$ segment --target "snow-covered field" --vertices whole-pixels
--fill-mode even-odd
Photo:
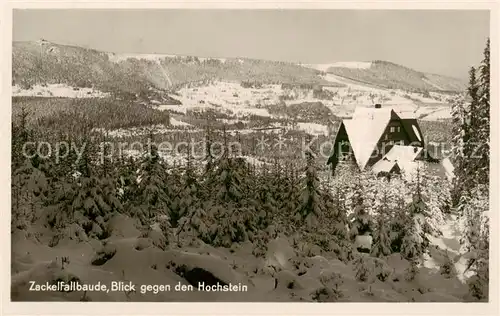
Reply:
[[[35,85],[29,89],[24,89],[16,85],[12,87],[12,96],[51,97],[78,98],[96,98],[108,97],[110,93],[106,93],[90,88],[84,88],[72,87],[65,84],[48,84],[44,86],[40,85]]]
[[[171,119],[170,117],[170,124],[173,126],[183,126],[185,127],[192,126],[192,125],[182,121],[180,121],[172,117]]]
[[[262,89],[243,88],[239,83],[225,82],[215,82],[214,84],[207,86],[191,88],[181,88],[175,98],[182,102],[182,105],[160,105],[157,109],[164,110],[170,110],[185,113],[189,110],[215,109],[223,113],[230,114],[239,117],[247,115],[255,115],[269,117],[269,112],[261,106],[279,103],[280,86],[274,85],[269,85]]]
[[[373,63],[369,62],[363,62],[353,61],[351,62],[339,62],[323,64],[311,64],[303,65],[303,66],[322,71],[325,71],[330,68],[335,67],[351,68],[356,69],[369,69]]]
[[[451,117],[449,106],[443,103],[445,97],[435,93],[429,98],[417,93],[409,93],[399,90],[390,90],[360,85],[330,74],[328,74],[323,78],[332,82],[346,84],[346,87],[324,87],[323,89],[331,93],[331,97],[327,99],[315,98],[311,90],[299,89],[284,89],[279,85],[267,85],[262,88],[244,88],[239,83],[229,82],[215,82],[210,85],[201,87],[187,87],[180,89],[175,97],[181,101],[183,105],[174,105],[164,104],[156,107],[161,110],[169,110],[184,113],[190,110],[214,109],[223,113],[231,115],[237,118],[247,115],[256,115],[266,117],[273,117],[264,106],[280,104],[281,97],[286,97],[284,102],[287,106],[307,102],[320,102],[329,108],[336,115],[342,117],[349,116],[357,106],[372,106],[376,103],[380,103],[384,106],[391,107],[398,113],[406,117],[422,117],[428,115],[427,120],[437,120]]]
[[[311,135],[327,135],[328,133],[328,127],[325,125],[314,123],[307,123],[299,122],[301,123],[297,123],[297,129],[305,132]]]
[[[451,118],[451,108],[449,107],[444,108],[438,109],[427,114],[426,116],[422,117],[423,120],[434,121],[442,120]]]

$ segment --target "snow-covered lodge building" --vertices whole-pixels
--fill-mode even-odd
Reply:
[[[356,108],[352,118],[343,120],[334,138],[334,149],[328,161],[332,168],[333,172],[340,161],[352,159],[361,171],[370,169],[379,175],[394,173],[399,173],[403,171],[410,172],[415,168],[418,162],[430,162],[436,165],[437,160],[430,156],[426,149],[423,135],[416,118],[402,118],[390,107],[383,107],[378,104],[373,107],[360,107]]]

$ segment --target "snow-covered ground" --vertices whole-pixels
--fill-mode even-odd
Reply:
[[[447,107],[445,108],[439,109],[432,112],[422,118],[423,120],[434,121],[447,119],[451,118],[451,108]]]
[[[192,126],[191,124],[178,120],[172,117],[171,119],[170,117],[170,124],[173,126],[186,126],[184,127]]]
[[[440,228],[443,236],[437,237],[428,234],[427,236],[431,244],[449,255],[453,261],[457,273],[457,277],[463,282],[473,274],[469,271],[466,272],[467,256],[461,253],[460,236],[461,237],[459,220],[456,215],[449,215],[444,224]],[[431,256],[425,256],[424,266],[431,269],[438,269],[443,263],[444,257],[442,253],[435,252],[431,251]],[[432,256],[433,252],[435,256]]]
[[[261,106],[278,103],[281,87],[277,85],[271,85],[267,86],[262,89],[244,88],[238,83],[226,82],[215,82],[214,84],[201,87],[187,87],[180,89],[175,97],[182,102],[182,105],[160,105],[157,109],[164,110],[170,110],[185,113],[189,110],[215,109],[223,113],[230,114],[239,117],[247,115],[256,115],[266,117],[271,116],[267,110]]]
[[[330,68],[335,67],[349,68],[356,69],[369,69],[373,63],[369,62],[349,61],[351,62],[339,62],[323,64],[307,64],[302,66],[323,71],[325,71]]]
[[[186,153],[175,152],[175,150],[170,152],[162,151],[160,150],[158,153],[161,158],[165,160],[166,164],[170,166],[176,165],[177,166],[186,166],[188,161],[188,157]],[[204,159],[207,154],[200,152],[194,152],[191,157],[193,158],[192,162],[194,167],[202,169],[205,165]],[[254,157],[242,155],[237,155],[233,158],[239,158],[243,159],[248,163],[257,167],[261,167],[267,164],[267,163]],[[123,154],[128,157],[132,157],[137,159],[144,156],[144,152],[136,149],[127,149],[123,150]]]
[[[299,122],[301,123],[297,123],[297,129],[305,132],[311,135],[327,135],[328,133],[328,127],[325,125],[314,123],[307,123]]]
[[[376,103],[380,103],[384,107],[391,107],[398,113],[405,117],[422,117],[427,115],[427,120],[437,120],[451,117],[449,107],[443,103],[444,96],[434,93],[429,98],[417,93],[409,93],[399,90],[391,90],[361,85],[327,73],[323,78],[332,82],[345,84],[345,87],[324,87],[323,89],[331,93],[330,99],[321,99],[315,98],[311,90],[295,88],[291,89],[284,89],[279,85],[267,85],[261,88],[245,88],[235,82],[215,82],[209,85],[200,87],[185,87],[179,90],[175,98],[182,102],[182,105],[172,105],[164,104],[156,107],[161,110],[168,110],[185,113],[189,110],[201,110],[210,108],[236,117],[236,118],[252,114],[265,117],[273,117],[265,107],[269,105],[276,105],[281,103],[281,97],[286,97],[286,106],[308,102],[321,102],[335,114],[341,117],[349,116],[359,106],[372,106]]]
[[[45,86],[39,85],[35,85],[29,89],[23,89],[16,85],[12,87],[12,96],[25,96],[48,97],[53,97],[76,98],[97,98],[108,97],[110,93],[106,93],[90,88],[84,88],[72,87],[65,84],[49,84]]]

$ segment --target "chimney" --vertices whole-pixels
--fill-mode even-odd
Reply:
[[[375,103],[375,108],[379,109],[380,107],[381,109],[381,104],[377,103],[376,105]]]

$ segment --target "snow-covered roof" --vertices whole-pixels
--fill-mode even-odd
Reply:
[[[391,172],[391,171],[397,163],[393,161],[390,161],[381,159],[376,163],[373,165],[372,170],[374,172],[377,174],[381,172],[387,172],[387,173]]]
[[[422,153],[423,149],[422,147],[396,145],[395,145],[388,151],[383,158],[389,161],[413,161]]]
[[[419,165],[419,161],[415,159],[423,153],[423,148],[413,146],[393,145],[389,152],[384,155],[382,159],[377,162],[371,169],[377,173],[382,171],[389,172],[395,164],[397,164],[409,181],[414,175],[415,171]]]
[[[389,108],[373,108],[357,107],[354,113],[352,119],[343,121],[354,154],[357,162],[362,171],[366,165],[378,142],[389,122],[393,113],[396,114]]]

